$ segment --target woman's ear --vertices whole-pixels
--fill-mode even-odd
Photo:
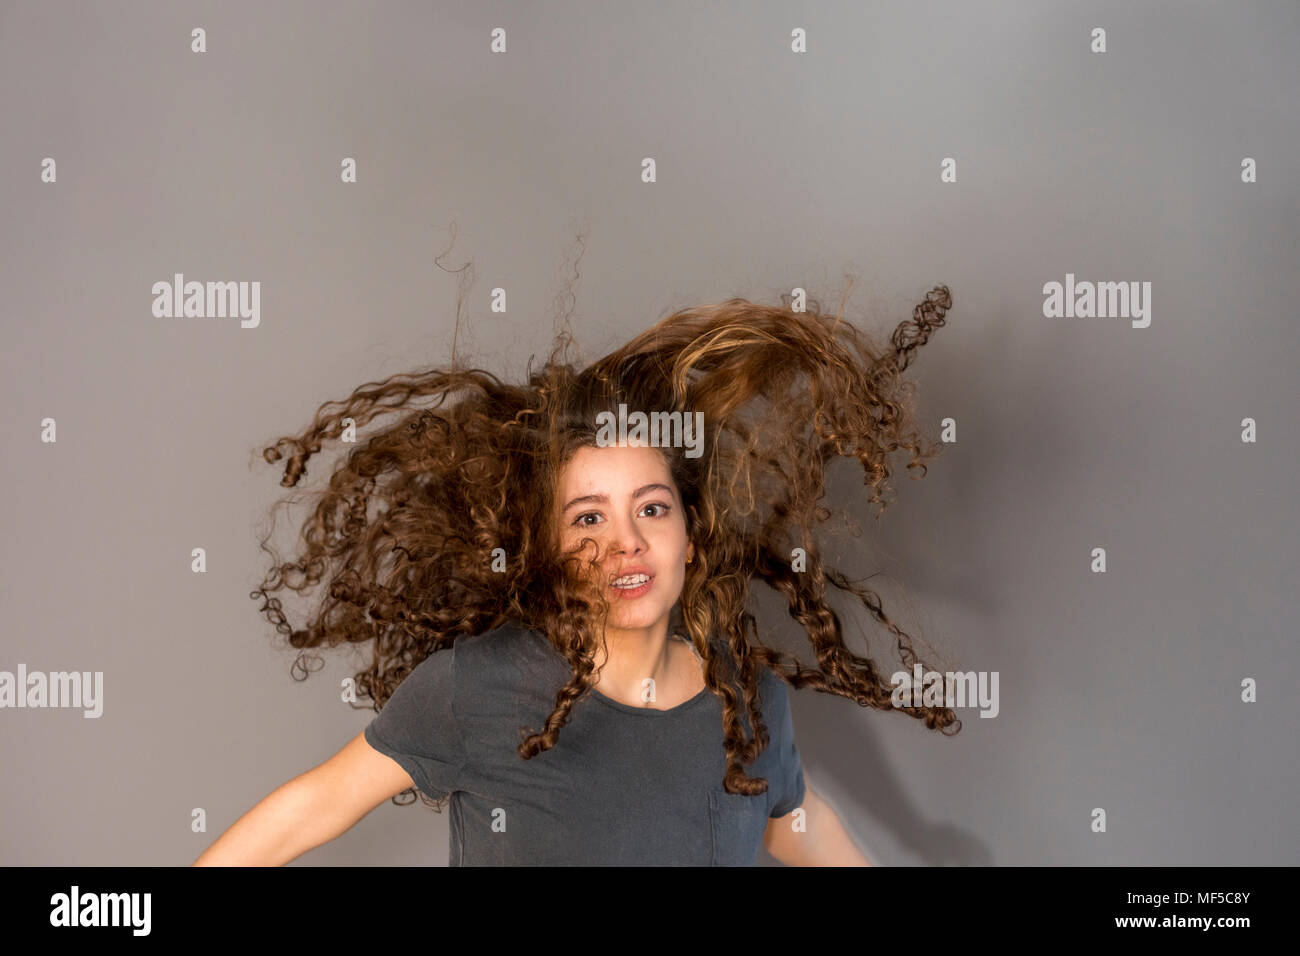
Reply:
[[[693,542],[689,542],[688,545],[686,561],[687,564],[691,563],[695,555],[695,547]]]

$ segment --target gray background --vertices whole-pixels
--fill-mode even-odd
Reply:
[[[955,418],[958,438],[916,483],[896,461],[896,500],[846,556],[844,570],[874,577],[889,613],[963,667],[1001,673],[997,719],[962,710],[963,733],[948,739],[907,718],[809,692],[792,695],[796,733],[809,775],[880,864],[1297,864],[1296,415],[1300,10],[1295,3],[474,3],[0,4],[0,193],[3,306],[3,669],[104,671],[106,712],[0,710],[0,863],[186,865],[264,794],[333,754],[373,716],[339,701],[339,682],[357,663],[336,652],[326,670],[299,684],[248,592],[266,569],[255,538],[282,474],[255,452],[358,384],[448,356],[458,278],[434,266],[474,265],[462,352],[510,377],[550,350],[553,311],[579,230],[587,231],[573,327],[590,356],[600,355],[675,308],[737,294],[767,300],[798,285],[832,298],[855,275],[849,318],[887,334],[936,283],[951,286],[955,307],[913,368],[924,424]],[[383,804],[346,834],[297,861],[317,865],[446,863],[447,815]],[[178,272],[198,281],[261,281],[261,327],[241,330],[237,319],[153,318],[151,285]],[[1078,280],[1152,282],[1153,320],[1044,318],[1042,285]],[[861,498],[860,476],[846,462],[835,487]],[[340,159],[358,159],[359,183],[339,182]],[[853,633],[870,627],[866,613],[841,604]],[[508,313],[488,311],[494,286],[508,288]],[[38,440],[43,417],[58,419],[58,444]],[[791,634],[782,610],[764,597],[775,632]],[[640,182],[641,157],[657,158],[658,183]],[[507,29],[508,53],[489,53],[490,30]],[[1090,53],[1090,30],[1105,27],[1109,52]],[[790,52],[792,28],[808,30],[808,54]],[[208,52],[190,53],[192,27],[206,27]],[[1108,833],[1090,832],[1091,808],[1107,809]],[[1107,549],[1108,573],[1089,571],[1092,548]],[[1259,681],[1258,703],[1239,701],[1244,677]],[[1239,181],[1244,156],[1258,161],[1258,183]],[[58,184],[39,181],[45,156],[58,161]],[[194,546],[207,548],[207,574],[189,570]],[[1240,441],[1242,418],[1258,421],[1258,444]],[[939,182],[940,161],[957,159],[957,183]],[[207,833],[190,832],[191,808],[207,810]]]

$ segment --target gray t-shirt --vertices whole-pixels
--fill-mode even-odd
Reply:
[[[540,731],[571,671],[567,662],[538,630],[508,625],[486,633],[457,639],[452,647],[434,652],[410,673],[363,732],[369,744],[405,769],[421,791],[438,800],[450,793],[450,866],[613,865],[666,866],[755,865],[769,818],[784,816],[802,804],[806,792],[801,761],[795,742],[785,682],[761,668],[759,699],[771,742],[745,772],[768,780],[768,792],[752,797],[724,791],[725,751],[719,698],[707,688],[688,701],[667,710],[635,707],[610,699],[593,688],[573,705],[569,722],[560,729],[556,746],[524,761],[517,755],[521,726]],[[748,733],[749,724],[742,706],[740,718]]]

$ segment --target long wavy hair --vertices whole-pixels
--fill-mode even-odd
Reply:
[[[962,726],[950,708],[892,705],[889,670],[845,647],[840,618],[827,602],[828,585],[855,596],[897,640],[898,656],[909,671],[917,662],[911,639],[884,611],[878,596],[824,563],[815,530],[833,514],[824,505],[826,464],[837,456],[857,458],[873,503],[887,504],[890,453],[904,448],[922,478],[938,446],[922,447],[903,372],[952,306],[948,288],[940,285],[894,331],[887,346],[875,344],[841,315],[825,315],[814,298],[801,312],[787,294],[779,307],[737,298],[675,311],[610,354],[580,369],[569,362],[567,321],[546,364],[516,385],[454,359],[448,365],[399,374],[360,386],[345,401],[324,403],[301,434],[282,437],[261,452],[268,463],[286,458],[282,486],[296,487],[326,438],[356,445],[333,469],[301,531],[301,553],[284,564],[262,538],[274,565],[250,596],[298,654],[290,670],[303,680],[320,661],[316,648],[372,642],[371,666],[355,675],[357,689],[379,710],[415,666],[456,640],[512,623],[540,631],[573,669],[542,729],[521,728],[518,756],[528,760],[555,746],[576,702],[593,686],[594,658],[609,608],[601,588],[589,588],[575,550],[560,553],[555,514],[559,475],[577,448],[597,445],[598,413],[626,409],[704,414],[704,453],[689,458],[684,447],[661,447],[684,506],[687,534],[696,548],[671,625],[703,658],[707,687],[721,699],[728,793],[762,794],[769,784],[743,770],[769,745],[757,695],[759,668],[768,668],[795,688],[810,687],[877,709],[901,711],[942,732]],[[816,665],[763,643],[747,605],[755,579],[779,593],[807,636]],[[273,592],[285,587],[299,593],[328,579],[327,592],[304,629],[292,628]],[[394,410],[398,420],[356,437],[373,419]]]

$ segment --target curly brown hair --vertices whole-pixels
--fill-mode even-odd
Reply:
[[[691,642],[704,661],[706,685],[721,699],[727,760],[726,792],[759,795],[768,783],[743,771],[769,744],[757,697],[759,667],[769,668],[788,683],[852,699],[863,707],[902,711],[941,731],[962,726],[948,707],[893,707],[889,676],[872,660],[845,647],[839,617],[827,603],[827,585],[855,595],[896,638],[900,659],[910,670],[917,662],[910,637],[885,614],[878,596],[824,563],[814,527],[832,516],[824,506],[826,463],[837,456],[856,457],[883,512],[893,451],[906,448],[921,478],[938,447],[922,448],[902,373],[952,305],[949,289],[940,285],[894,330],[888,348],[875,345],[839,313],[828,317],[813,298],[798,312],[787,294],[779,307],[738,298],[676,311],[610,354],[579,370],[566,359],[572,335],[563,329],[545,366],[514,385],[453,358],[450,365],[399,374],[358,387],[346,401],[324,403],[301,435],[282,437],[261,453],[272,464],[288,454],[281,485],[295,487],[326,438],[356,441],[354,432],[391,409],[405,414],[358,443],[332,472],[301,532],[303,551],[286,564],[269,548],[274,565],[252,596],[298,654],[291,671],[305,680],[317,647],[373,641],[372,664],[354,676],[358,690],[379,710],[406,676],[425,658],[462,638],[512,623],[541,631],[573,669],[541,731],[522,727],[518,755],[527,760],[554,746],[573,706],[593,685],[594,659],[609,606],[599,588],[588,591],[573,551],[559,552],[557,531],[541,517],[555,513],[558,475],[578,448],[596,445],[597,414],[626,408],[705,413],[705,453],[689,458],[683,448],[662,448],[681,498],[696,559],[689,563],[672,630]],[[782,594],[811,643],[817,667],[762,643],[747,605],[753,578]],[[328,592],[304,630],[290,627],[273,590],[302,591],[328,577]],[[748,740],[737,709],[742,703],[754,732]],[[437,398],[429,408],[409,407],[423,398]]]

